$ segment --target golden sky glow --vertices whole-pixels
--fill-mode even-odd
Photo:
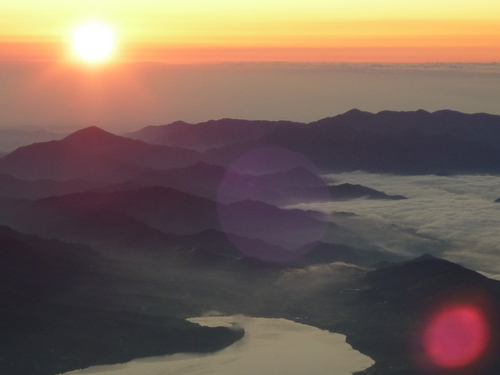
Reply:
[[[97,20],[113,26],[117,42],[115,59],[130,61],[159,61],[177,63],[188,63],[234,61],[368,61],[403,62],[487,62],[500,61],[500,1],[496,0],[306,0],[293,1],[259,0],[245,2],[230,0],[187,0],[172,2],[160,0],[105,0],[43,0],[18,0],[0,2],[0,60],[70,60],[70,41],[73,30],[86,20]]]

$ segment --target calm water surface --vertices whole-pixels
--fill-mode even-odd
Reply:
[[[232,375],[305,375],[348,375],[367,368],[375,363],[372,359],[354,350],[345,341],[345,336],[283,319],[254,318],[239,316],[213,317],[193,318],[188,320],[207,326],[242,326],[246,332],[245,337],[231,346],[213,354],[180,354],[136,360],[125,364],[91,367],[87,369],[69,372],[65,374],[122,375]]]

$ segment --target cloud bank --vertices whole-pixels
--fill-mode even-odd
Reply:
[[[372,174],[361,172],[334,174],[327,177],[331,182],[360,184],[391,194],[402,194],[410,199],[399,201],[389,201],[360,199],[342,202],[315,203],[297,206],[301,208],[314,209],[324,212],[351,212],[357,216],[333,215],[335,221],[355,231],[376,246],[397,253],[413,256],[425,253],[431,253],[493,276],[500,275],[500,204],[494,202],[500,195],[500,177],[484,175],[464,175],[444,177],[430,175],[420,176],[403,176]]]

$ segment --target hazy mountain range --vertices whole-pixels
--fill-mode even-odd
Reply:
[[[203,140],[211,125],[218,132],[227,134],[234,123],[236,129],[244,123],[247,128],[254,127],[258,129],[253,136],[246,139],[242,136],[222,137],[218,144],[203,153],[203,160],[209,163],[226,165],[251,149],[258,147],[283,147],[298,152],[311,160],[323,171],[344,171],[360,169],[368,171],[394,173],[435,173],[445,171],[452,173],[469,172],[499,172],[498,155],[500,146],[499,115],[477,114],[470,115],[452,111],[441,111],[430,113],[422,110],[414,112],[393,112],[387,111],[374,114],[357,110],[353,110],[344,114],[307,124],[277,122],[267,127],[267,132],[260,131],[267,122],[223,120],[194,125],[175,123],[177,127],[175,134],[185,133],[181,137]],[[128,135],[137,139],[148,140],[153,130],[147,128]],[[155,128],[155,139],[168,138],[168,126]],[[199,150],[200,146],[190,146]]]
[[[0,129],[0,153],[5,154],[11,152],[20,147],[39,142],[44,142],[54,140],[58,140],[64,138],[67,134],[60,133],[44,130],[33,130],[7,129]]]
[[[450,111],[382,112],[375,114],[353,110],[341,115],[306,124],[283,121],[214,120],[198,124],[179,122],[161,126],[150,126],[122,137],[92,126],[67,135],[4,133],[4,144],[20,144],[14,151],[1,145],[9,153],[0,158],[0,241],[2,306],[0,312],[5,333],[0,340],[0,373],[49,375],[95,364],[123,362],[133,358],[186,351],[197,352],[212,351],[231,344],[245,334],[240,330],[201,328],[182,319],[210,312],[289,318],[346,334],[350,343],[377,362],[366,374],[417,374],[427,372],[414,359],[423,355],[421,346],[413,352],[402,344],[421,312],[434,309],[451,298],[467,303],[471,289],[487,294],[496,315],[500,300],[499,283],[456,264],[429,256],[410,261],[414,256],[426,252],[438,254],[451,244],[404,227],[390,242],[420,240],[410,251],[395,252],[372,239],[392,233],[399,223],[373,228],[364,226],[364,217],[344,211],[303,209],[301,205],[375,201],[395,207],[412,201],[412,196],[394,189],[389,193],[356,183],[335,181],[326,174],[359,171],[402,175],[435,174],[447,178],[456,174],[500,174],[500,116],[481,114],[470,115]],[[498,362],[485,357],[480,364],[487,374],[498,371]]]

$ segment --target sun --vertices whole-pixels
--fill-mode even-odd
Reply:
[[[73,39],[73,46],[77,55],[87,61],[92,62],[97,62],[102,61],[109,57],[113,51],[115,43],[112,29],[107,25],[100,23],[88,23],[76,28]]]

